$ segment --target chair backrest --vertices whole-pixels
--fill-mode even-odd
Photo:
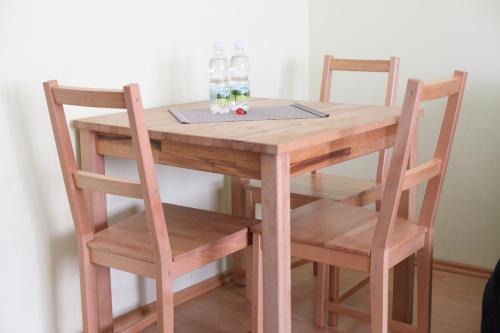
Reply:
[[[124,86],[123,90],[110,90],[79,88],[59,86],[57,81],[49,81],[44,83],[45,93],[54,135],[64,180],[77,235],[84,240],[92,239],[94,232],[94,227],[88,213],[84,197],[84,190],[118,195],[128,197],[143,199],[148,227],[154,246],[155,257],[163,262],[171,262],[171,250],[156,175],[152,152],[138,84],[132,84]],[[76,161],[63,105],[69,105],[104,108],[127,109],[133,145],[137,156],[137,164],[140,178],[140,182],[79,170]]]
[[[388,60],[366,60],[344,59],[337,59],[330,55],[325,55],[324,60],[322,80],[320,95],[320,101],[325,102],[329,102],[331,93],[332,75],[332,71],[350,71],[373,72],[377,72],[388,73],[388,79],[387,83],[385,105],[388,106],[393,106],[395,102],[399,69],[399,57],[392,57]]]
[[[388,73],[387,87],[386,91],[385,106],[391,106],[395,105],[397,87],[399,72],[399,57],[392,57],[388,60],[369,60],[347,59],[339,59],[335,58],[331,55],[325,55],[324,60],[322,80],[320,95],[320,102],[330,102],[332,79],[333,71],[346,71],[371,72]],[[388,161],[390,157],[390,149],[380,150],[376,178],[377,183],[383,183],[386,178]],[[377,201],[377,208],[380,206]]]
[[[427,83],[414,79],[408,81],[401,117],[399,122],[395,145],[382,198],[381,208],[372,246],[372,249],[386,249],[397,216],[400,199],[403,191],[415,187],[421,183],[428,182],[419,218],[419,224],[428,228],[433,228],[436,213],[441,193],[455,131],[463,97],[467,76],[466,72],[455,71],[452,79]],[[407,170],[412,135],[416,131],[420,102],[448,98],[433,159]]]

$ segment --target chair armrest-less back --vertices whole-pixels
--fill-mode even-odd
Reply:
[[[388,73],[388,78],[386,91],[385,106],[394,106],[395,101],[399,71],[399,57],[392,57],[388,60],[370,60],[348,59],[341,59],[335,58],[331,55],[325,55],[324,60],[322,81],[320,93],[320,101],[325,102],[329,102],[330,100],[332,77],[332,72],[336,71],[377,72]]]
[[[153,240],[155,255],[159,260],[171,262],[172,258],[165,219],[158,187],[152,153],[139,87],[135,84],[126,85],[123,90],[115,90],[80,88],[59,86],[57,81],[50,81],[43,83],[55,140],[77,236],[87,240],[92,238],[95,231],[93,223],[89,217],[84,197],[84,190],[118,195],[135,198],[139,198],[144,200],[149,232]],[[63,104],[64,105],[104,108],[127,109],[131,130],[132,141],[137,155],[137,162],[140,178],[140,182],[80,170],[78,169],[70,137]]]
[[[462,102],[467,76],[466,72],[456,71],[451,79],[447,80],[427,83],[413,79],[409,79],[398,129],[395,146],[388,173],[387,180],[382,197],[381,211],[375,233],[372,248],[385,249],[396,219],[402,191],[415,187],[421,183],[428,182],[419,219],[419,224],[429,229],[433,228],[436,213],[439,202],[452,144]],[[408,161],[410,150],[411,138],[416,129],[419,108],[422,101],[430,101],[447,97],[445,113],[443,118],[433,159],[407,170]]]

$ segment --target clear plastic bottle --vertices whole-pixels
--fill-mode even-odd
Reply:
[[[209,62],[209,87],[210,109],[213,113],[226,113],[230,111],[230,96],[231,98],[229,79],[229,64],[227,59],[224,55],[224,51],[223,44],[219,42],[215,42],[213,49],[213,55]]]
[[[234,109],[242,108],[247,112],[249,108],[250,91],[249,76],[249,62],[244,50],[244,45],[240,42],[236,42],[234,45],[234,53],[230,61],[231,83],[231,109],[236,110]]]

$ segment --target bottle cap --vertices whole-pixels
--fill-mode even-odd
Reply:
[[[224,46],[223,42],[219,41],[216,41],[213,45],[213,49],[216,50],[223,50],[224,48]]]
[[[246,45],[245,44],[245,43],[241,41],[238,41],[234,42],[234,49],[244,49]]]

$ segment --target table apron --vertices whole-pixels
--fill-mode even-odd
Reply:
[[[214,147],[174,142],[165,140],[151,140],[152,149],[155,163],[246,178],[255,179],[261,179],[261,153],[246,151],[228,148]],[[302,174],[385,149],[394,145],[397,125],[394,125],[362,133],[353,135],[332,141],[315,145],[302,149],[290,152],[290,174],[293,176]],[[130,159],[136,159],[135,153],[130,137],[98,134],[97,141],[97,153],[102,155]]]

